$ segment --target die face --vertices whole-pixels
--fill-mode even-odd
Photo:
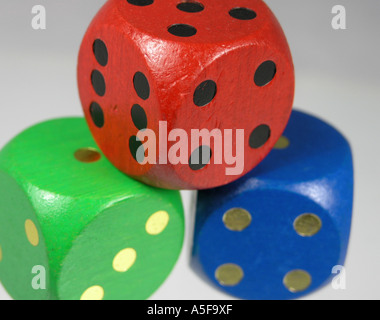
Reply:
[[[263,190],[240,195],[216,210],[212,216],[206,220],[196,239],[195,253],[204,271],[213,284],[232,295],[245,299],[294,299],[313,291],[325,283],[332,277],[331,273],[332,267],[344,263],[340,258],[340,246],[339,231],[329,213],[314,202],[306,198],[296,194],[272,190]],[[313,213],[322,220],[322,228],[314,236],[301,236],[295,228],[295,222],[299,216],[308,212]],[[250,224],[240,231],[228,229],[232,225],[224,218],[231,208],[244,208],[248,210],[251,217]],[[291,292],[284,282],[287,275],[296,270],[302,270],[310,276],[311,282],[305,289],[299,292]],[[218,270],[229,264],[234,265],[242,270],[243,276],[237,284],[229,285],[223,283],[229,277],[233,277],[233,271],[228,275],[219,275]],[[205,212],[206,208],[199,208],[199,212]]]
[[[248,299],[290,299],[299,297],[316,289],[331,279],[332,267],[344,264],[350,232],[353,194],[353,171],[351,150],[348,143],[340,133],[324,122],[301,112],[293,111],[283,135],[269,155],[263,162],[244,177],[227,186],[199,192],[194,240],[194,260],[199,262],[208,278],[220,288],[233,295]],[[231,282],[231,278],[240,280],[228,285],[226,279]],[[222,246],[225,250],[216,250]]]
[[[215,141],[205,142],[200,142],[200,144],[211,148],[212,157],[209,164],[200,170],[193,171],[189,165],[178,165],[173,168],[182,180],[194,186],[201,184],[201,189],[209,188],[222,185],[233,181],[249,172],[265,158],[280,137],[288,121],[293,101],[294,81],[293,66],[287,55],[278,52],[276,48],[269,47],[250,46],[236,49],[227,52],[210,63],[192,83],[192,87],[184,97],[181,107],[177,109],[175,127],[184,129],[190,133],[195,124],[200,129],[206,129],[210,132],[216,128],[223,132],[223,138],[226,139],[225,131],[240,129],[244,130],[242,149],[238,149],[235,132],[232,139],[232,151],[244,157],[240,174],[226,175],[226,169],[233,167],[223,161],[222,165],[214,163],[218,152],[223,159],[222,151],[216,148]],[[215,85],[214,94],[210,102],[200,107],[193,102],[197,92],[197,88],[208,81],[212,81]],[[260,67],[271,61],[274,65],[275,71],[267,79],[268,83],[264,86],[259,86],[254,82],[255,75],[266,72],[260,71]],[[260,136],[261,128],[266,128],[265,138]],[[195,150],[189,145],[189,155]],[[208,94],[202,93],[206,98]]]
[[[1,230],[0,239],[4,272],[0,271],[0,275],[6,277],[4,283],[14,298],[29,298],[28,293],[35,298],[43,298],[38,290],[29,290],[30,264],[44,266],[49,285],[44,292],[44,298],[63,299],[80,299],[85,292],[73,292],[80,284],[93,279],[91,273],[86,274],[80,272],[89,267],[81,257],[84,253],[77,248],[93,248],[88,260],[98,264],[111,281],[105,281],[104,298],[115,297],[128,299],[137,296],[146,298],[163,282],[176,262],[183,240],[183,210],[179,193],[149,187],[129,178],[114,168],[98,150],[83,119],[75,118],[55,120],[40,124],[25,131],[11,141],[0,153],[0,175],[4,176],[0,184],[0,220],[5,231]],[[161,272],[156,274],[152,271],[150,279],[131,278],[126,271],[118,278],[119,272],[114,269],[112,259],[108,260],[102,256],[102,246],[109,247],[104,252],[117,252],[129,248],[128,240],[137,252],[137,274],[149,273],[150,268],[158,268]],[[136,243],[141,243],[165,253],[166,260],[162,260],[156,254],[150,263],[149,258],[153,257],[150,250],[140,250]],[[98,244],[96,235],[100,221],[105,222],[102,231],[102,241]],[[21,268],[14,268],[19,257],[18,250],[23,256],[19,259],[26,264]],[[117,260],[121,269],[125,267],[125,258],[122,254]],[[128,286],[136,286],[139,282],[142,287],[135,292],[128,291]],[[117,226],[126,232],[118,235],[110,231]],[[74,269],[81,274],[80,281],[70,272]],[[26,287],[29,291],[20,289],[17,279]],[[96,279],[102,278],[101,273],[97,273]],[[73,289],[67,290],[67,282]],[[124,286],[124,290],[118,291],[120,286]],[[24,254],[28,248],[30,254]],[[112,281],[116,281],[118,285],[113,285]],[[123,239],[125,247],[121,248]]]
[[[59,281],[59,298],[65,300],[77,300],[86,298],[84,294],[89,288],[98,287],[102,288],[104,295],[103,300],[142,300],[150,297],[172,270],[181,251],[184,226],[183,216],[175,214],[172,207],[163,201],[145,199],[131,204],[125,202],[106,210],[87,227],[74,242],[70,251],[65,259]],[[128,215],[127,212],[134,212],[134,215]]]
[[[23,189],[11,177],[1,170],[0,171],[0,205],[1,210],[0,217],[0,279],[4,287],[14,299],[43,300],[51,298],[51,288],[49,274],[50,272],[44,237],[41,231],[41,227],[35,214],[32,206]],[[45,284],[46,290],[36,290],[32,285],[33,278],[35,284]],[[33,268],[39,268],[44,266],[45,270]]]
[[[154,0],[148,5],[142,6],[136,5],[138,2],[119,0],[112,0],[112,5],[118,8],[122,17],[138,29],[151,37],[168,41],[197,44],[211,44],[232,42],[243,39],[263,30],[270,31],[277,22],[269,8],[262,1],[256,0],[232,0],[212,1],[208,0],[198,1],[192,1],[193,7],[198,9],[198,12],[192,12],[181,3],[186,1],[167,0],[167,1]]]
[[[79,89],[85,114],[94,137],[103,152],[118,169],[145,183],[164,188],[175,189],[203,189],[227,184],[248,172],[264,158],[281,134],[289,117],[294,95],[294,73],[291,55],[285,36],[275,17],[262,1],[245,1],[236,2],[224,1],[187,5],[173,1],[132,2],[115,0],[107,2],[90,27],[84,39],[80,52],[78,70]],[[162,159],[161,151],[163,143],[167,144],[166,159],[170,149],[179,141],[166,141],[167,137],[159,137],[159,121],[166,121],[168,134],[174,129],[185,130],[189,137],[192,129],[245,130],[244,141],[244,161],[237,173],[227,174],[228,163],[215,164],[214,159],[218,151],[211,146],[200,146],[211,149],[210,165],[205,163],[196,170],[191,165],[191,155],[197,151],[198,146],[192,146],[188,140],[186,163],[174,164]],[[136,141],[137,130],[146,127],[156,133],[156,162],[141,165],[136,152],[142,144],[141,140]],[[198,31],[192,36],[184,36],[183,26],[189,26],[191,21]],[[108,48],[108,63],[102,61],[104,54],[97,58],[95,48]],[[234,137],[231,149],[237,149]],[[104,79],[95,71],[99,69]],[[264,134],[256,131],[264,128]]]
[[[138,131],[147,128],[158,132],[158,122],[161,111],[158,104],[150,72],[140,51],[136,46],[131,37],[126,37],[122,30],[118,29],[118,25],[113,24],[117,17],[115,13],[116,9],[107,3],[97,16],[94,23],[90,26],[86,36],[83,41],[79,55],[78,72],[78,85],[84,113],[90,129],[97,143],[105,154],[118,169],[128,173],[134,173],[137,177],[146,174],[152,165],[148,164],[142,166],[136,160],[136,152],[141,143],[136,137]],[[94,81],[93,76],[94,71],[100,73],[102,80]],[[105,95],[99,95],[99,91],[103,91]]]

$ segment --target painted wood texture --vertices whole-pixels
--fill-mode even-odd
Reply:
[[[178,192],[158,189],[147,186],[128,177],[114,168],[104,156],[100,154],[83,118],[69,118],[49,121],[30,128],[12,140],[0,153],[0,279],[6,289],[14,299],[143,299],[149,297],[160,285],[171,271],[181,250],[184,231],[184,220],[181,200]],[[31,285],[33,277],[32,268],[38,264],[46,269],[47,290],[34,290]]]
[[[293,299],[311,292],[331,280],[333,267],[344,263],[350,231],[353,195],[353,167],[350,146],[343,136],[333,128],[319,119],[294,110],[287,128],[275,148],[263,162],[246,176],[228,186],[199,192],[194,243],[194,267],[208,278],[213,283],[230,294],[244,299]]]
[[[94,19],[85,36],[80,50],[78,68],[78,86],[85,115],[92,133],[98,145],[113,164],[122,171],[147,184],[170,189],[204,189],[223,185],[235,180],[252,170],[269,152],[283,132],[290,115],[294,92],[294,68],[286,38],[277,20],[262,0],[238,0],[202,1],[202,6],[184,4],[177,0],[133,1],[109,0]],[[154,131],[158,141],[160,121],[166,121],[168,133],[175,129],[184,129],[189,137],[191,129],[233,129],[244,129],[244,168],[240,175],[226,175],[226,168],[230,167],[223,158],[223,164],[215,164],[213,157],[219,152],[205,142],[200,142],[206,148],[212,148],[211,160],[198,170],[188,164],[160,164],[159,152],[167,138],[161,137],[156,150],[156,164],[149,163],[142,165],[136,161],[136,151],[142,142],[135,139],[138,131],[147,128]],[[198,148],[190,143],[187,148],[188,159]],[[168,151],[178,141],[168,141]],[[236,151],[235,136],[231,148]],[[266,129],[264,135],[259,133],[262,128]]]

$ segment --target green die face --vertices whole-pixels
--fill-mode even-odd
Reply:
[[[11,141],[0,153],[0,280],[11,296],[16,299],[142,299],[149,297],[167,277],[176,262],[182,247],[184,232],[184,215],[179,191],[162,190],[144,185],[119,172],[99,153],[83,118],[72,118],[49,121],[30,128]],[[47,289],[40,289],[44,284]]]

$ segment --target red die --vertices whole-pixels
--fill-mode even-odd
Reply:
[[[294,71],[290,51],[284,34],[277,20],[262,0],[199,0],[203,2],[172,0],[109,0],[100,11],[90,26],[83,41],[79,56],[78,76],[80,96],[87,121],[97,143],[109,160],[123,172],[148,184],[169,189],[205,189],[227,184],[247,173],[267,155],[281,135],[289,118],[294,95]],[[196,129],[206,129],[199,134],[211,132],[211,139],[199,139]],[[152,132],[155,136],[154,145]]]

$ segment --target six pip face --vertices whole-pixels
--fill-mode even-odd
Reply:
[[[78,75],[79,89],[84,111],[94,137],[103,152],[118,169],[148,184],[171,189],[202,189],[224,185],[246,174],[266,156],[281,135],[289,118],[294,94],[294,73],[291,55],[286,39],[275,17],[262,1],[207,1],[199,2],[113,0],[106,3],[91,25],[84,39],[79,56]],[[220,136],[205,140],[194,138],[193,130],[220,131]],[[148,129],[154,133],[154,138],[143,140],[137,137],[139,131]],[[155,160],[142,165],[138,149]],[[171,162],[171,155],[185,160],[178,163]],[[228,168],[236,168],[233,174],[226,174]],[[231,137],[225,138],[226,130],[231,130]],[[243,135],[238,134],[237,129],[245,130]]]

